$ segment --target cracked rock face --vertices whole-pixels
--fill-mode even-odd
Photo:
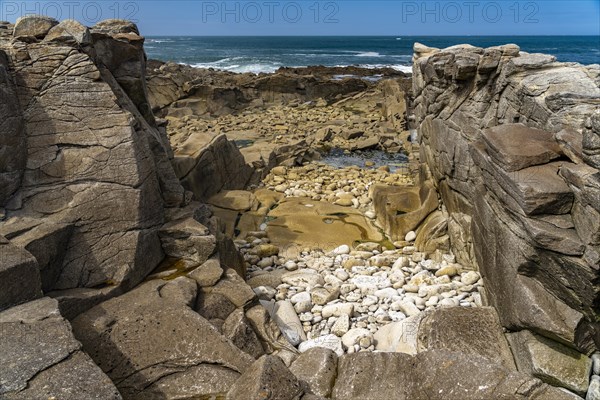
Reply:
[[[195,281],[184,277],[168,282],[159,280],[151,281],[120,297],[104,302],[73,320],[73,330],[87,352],[115,383],[126,399],[156,399],[189,397],[226,392],[254,360],[222,335],[211,323],[188,306],[196,301],[197,290]]]
[[[16,399],[51,398],[70,399],[121,399],[119,392],[108,378],[81,349],[81,344],[73,336],[69,323],[60,316],[57,301],[46,297],[11,309],[0,313],[0,330],[2,337],[0,344],[0,353],[3,361],[0,365],[0,397],[11,400]]]
[[[3,27],[0,37],[0,111],[1,120],[0,207],[6,210],[6,220],[0,228],[0,233],[13,243],[32,251],[40,266],[43,291],[61,299],[61,291],[73,295],[72,289],[98,288],[129,289],[141,281],[164,258],[157,231],[164,222],[164,207],[184,204],[184,192],[169,162],[170,147],[165,137],[161,135],[145,100],[145,57],[140,37],[134,24],[126,21],[111,20],[89,29],[75,21],[56,22],[46,17],[24,17],[14,26]],[[75,315],[92,304],[90,300],[85,307],[71,310]],[[109,290],[96,298],[96,302],[106,296]]]
[[[413,82],[415,113],[419,128],[421,158],[427,165],[450,215],[448,226],[452,250],[460,261],[479,268],[485,282],[489,301],[498,311],[502,325],[511,330],[528,329],[587,354],[598,348],[599,332],[598,319],[600,247],[598,221],[600,217],[600,174],[597,161],[600,127],[597,107],[600,91],[598,67],[558,62],[551,56],[523,53],[513,45],[483,49],[470,46],[457,46],[443,50],[426,48],[420,45],[415,47]]]

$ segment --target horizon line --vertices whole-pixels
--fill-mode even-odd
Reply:
[[[597,37],[600,41],[600,35],[581,34],[543,35],[520,34],[514,35],[501,34],[479,35],[468,34],[458,35],[455,34],[451,35],[206,35],[172,34],[163,34],[159,35],[155,34],[149,34],[145,35],[141,32],[146,37],[154,36],[169,37],[182,37],[180,36],[189,37],[384,37],[405,38],[428,37],[445,37],[449,38],[456,37]]]

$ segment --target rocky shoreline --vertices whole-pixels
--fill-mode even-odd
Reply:
[[[550,56],[523,53],[515,44],[485,49],[465,45],[439,50],[416,43],[412,77],[390,69],[332,68],[283,68],[273,74],[236,74],[147,60],[138,28],[129,21],[107,20],[89,28],[75,22],[30,15],[13,24],[0,23],[0,293],[0,399],[374,399],[600,399],[600,328],[598,324],[600,253],[600,67],[557,62]]]

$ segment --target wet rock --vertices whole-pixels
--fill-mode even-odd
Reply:
[[[281,278],[282,281],[289,284],[293,286],[306,287],[314,287],[318,285],[324,285],[324,280],[322,276],[313,270],[297,270],[299,271],[288,272],[284,273]]]

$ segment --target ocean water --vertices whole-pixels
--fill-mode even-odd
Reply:
[[[402,71],[411,72],[412,49],[414,42],[420,42],[429,46],[442,48],[458,44],[467,43],[481,47],[486,47],[510,43],[518,44],[524,52],[554,54],[559,61],[587,64],[600,64],[600,36],[496,36],[480,37],[476,36],[450,37],[423,36],[399,37],[266,37],[147,37],[145,49],[150,58],[187,64],[202,68],[211,68],[240,72],[272,72],[282,66],[295,67],[316,65],[333,66],[358,65],[368,67],[389,66]]]

